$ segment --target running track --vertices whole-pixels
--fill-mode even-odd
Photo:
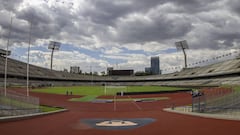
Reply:
[[[70,102],[66,100],[72,97],[69,96],[49,94],[35,93],[31,93],[32,96],[40,97],[41,103],[42,104],[57,106],[61,106],[69,109],[69,111],[61,113],[50,115],[37,117],[30,119],[20,121],[10,122],[0,122],[0,134],[3,135],[239,135],[240,122],[236,121],[221,120],[202,118],[165,112],[161,110],[165,107],[170,107],[172,104],[179,105],[189,104],[191,102],[191,98],[189,94],[185,93],[167,94],[161,94],[161,96],[170,97],[170,100],[166,100],[149,103],[136,103],[137,107],[133,102],[118,102],[116,105],[116,112],[113,108],[113,103],[90,103]],[[127,130],[102,130],[94,129],[90,127],[79,122],[82,118],[114,118],[118,119],[123,118],[148,118],[146,117],[156,119],[156,122],[152,123],[149,125],[135,129]],[[153,96],[160,96],[158,95],[150,95]],[[138,107],[137,106],[141,107],[141,111]]]

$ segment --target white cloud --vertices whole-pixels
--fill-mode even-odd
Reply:
[[[10,39],[10,44],[14,54],[18,56],[24,52],[28,46],[30,20],[33,23],[31,44],[32,48],[47,46],[50,40],[55,40],[60,42],[64,45],[70,45],[75,48],[80,48],[74,51],[64,50],[55,53],[55,68],[58,69],[66,68],[70,65],[78,65],[88,71],[90,66],[95,67],[95,69],[101,71],[108,65],[115,65],[112,63],[117,63],[122,68],[133,68],[137,70],[143,70],[145,66],[149,66],[150,56],[155,55],[160,56],[162,68],[182,65],[183,61],[181,52],[174,51],[176,41],[186,39],[191,50],[188,51],[189,55],[189,62],[198,61],[203,58],[218,55],[216,52],[223,53],[222,50],[227,50],[239,48],[240,44],[240,33],[238,29],[240,26],[240,8],[237,0],[209,0],[205,1],[197,0],[192,1],[180,0],[158,1],[160,0],[130,0],[126,1],[112,0],[35,0],[0,0],[0,18],[5,18],[0,20],[0,47],[5,49],[9,30],[10,14],[13,14],[13,24],[12,35]],[[33,64],[49,67],[49,52],[44,52],[44,50],[32,50],[32,60]],[[80,49],[87,50],[90,52],[85,52]]]
[[[104,52],[102,52],[109,55],[114,54],[118,54],[122,52],[122,49],[115,47],[111,47],[113,48],[106,48]]]

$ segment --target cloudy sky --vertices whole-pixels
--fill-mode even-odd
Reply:
[[[58,70],[69,69],[69,66],[79,66],[85,72],[89,72],[91,67],[93,71],[100,72],[111,66],[117,69],[135,69],[135,71],[143,71],[145,67],[150,67],[150,56],[159,56],[162,70],[169,73],[173,70],[180,69],[183,64],[183,57],[181,51],[177,51],[174,45],[176,41],[187,40],[190,49],[187,50],[189,66],[197,66],[231,58],[238,54],[240,45],[240,7],[239,0],[0,0],[0,48],[6,49],[9,34],[10,22],[12,15],[13,22],[9,45],[9,48],[12,52],[11,58],[26,61],[29,36],[31,30],[31,42],[30,63],[44,67],[50,67],[50,50],[48,50],[48,45],[50,41],[56,41],[61,42],[61,46],[60,50],[54,53],[54,69]]]

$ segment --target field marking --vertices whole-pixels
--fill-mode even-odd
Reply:
[[[129,95],[128,98],[130,98],[132,100],[132,104],[134,104],[137,108],[138,110],[142,110],[142,109]]]
[[[116,107],[116,101],[117,103],[116,99],[116,95],[114,95],[114,110],[115,112],[117,108]]]

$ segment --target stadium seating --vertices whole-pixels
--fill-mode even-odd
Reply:
[[[139,76],[96,76],[84,75],[69,73],[61,71],[50,70],[50,69],[39,67],[34,65],[30,65],[29,70],[30,85],[34,87],[36,86],[49,85],[78,85],[91,84],[100,85],[105,82],[109,82],[114,83],[114,82],[127,84],[128,85],[157,85],[180,86],[216,86],[224,84],[239,84],[240,77],[238,77],[240,70],[240,59],[236,58],[236,59],[229,60],[201,67],[185,68],[180,71],[168,74],[159,75]],[[26,70],[27,64],[23,62],[8,58],[8,85],[25,85],[26,75]],[[2,81],[4,77],[5,61],[5,57],[0,56],[0,77]],[[0,85],[4,85],[1,82]]]

